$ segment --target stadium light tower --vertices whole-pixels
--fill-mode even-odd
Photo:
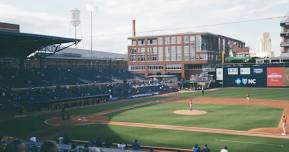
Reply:
[[[73,25],[75,32],[75,39],[77,39],[77,28],[80,24],[80,10],[79,10],[75,8],[76,9],[71,10],[71,24]],[[75,46],[76,48],[76,43]]]
[[[86,8],[90,13],[90,18],[91,22],[90,29],[90,37],[91,45],[90,43],[91,58],[91,65],[92,67],[92,62],[93,56],[92,58],[93,43],[92,37],[93,27],[93,13],[95,10],[95,9],[91,4],[87,4],[86,7]]]

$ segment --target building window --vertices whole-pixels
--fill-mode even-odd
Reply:
[[[147,39],[147,45],[157,45],[157,39]]]
[[[163,47],[158,47],[158,61],[163,61]]]
[[[143,40],[138,40],[138,45],[144,45],[145,43],[145,41]]]
[[[170,44],[170,37],[165,37],[165,42],[166,46],[168,44]]]
[[[208,55],[206,54],[200,54],[200,60],[208,60]]]
[[[185,46],[184,47],[184,61],[189,61],[190,59],[189,46],[187,45]]]
[[[196,50],[195,45],[190,45],[190,60],[194,60],[195,58]]]
[[[135,66],[129,66],[128,70],[129,68],[129,71],[141,71],[145,70],[145,66],[143,65],[139,65]]]
[[[177,36],[177,44],[182,44],[182,37],[181,36]]]
[[[196,49],[197,51],[201,51],[201,47],[202,41],[201,35],[197,35],[196,38]]]
[[[169,64],[171,65],[167,65],[164,67],[168,70],[181,70],[182,69],[182,65],[180,64]]]
[[[172,37],[171,38],[171,44],[176,44],[176,37],[174,36]]]
[[[153,39],[152,41],[152,45],[157,45],[158,40],[157,39]]]
[[[137,49],[135,48],[131,48],[130,50],[130,54],[137,54]]]
[[[195,43],[195,36],[190,36],[190,41],[191,43]]]
[[[170,61],[171,59],[171,51],[170,47],[165,47],[165,61]]]
[[[148,68],[150,71],[159,71],[163,69],[163,66],[161,65],[149,65]]]
[[[145,48],[140,48],[140,52],[141,54],[145,54]]]
[[[182,61],[182,46],[177,46],[177,61]]]
[[[185,37],[184,35],[184,43],[190,43],[190,38],[187,34]]]
[[[163,45],[163,37],[159,37],[157,41],[158,41],[158,45]]]
[[[172,46],[171,49],[171,61],[177,61],[176,47],[177,46]]]
[[[135,46],[137,45],[137,41],[136,40],[132,40],[132,45]]]

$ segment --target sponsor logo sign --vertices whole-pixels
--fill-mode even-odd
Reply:
[[[267,68],[267,86],[284,86],[283,79],[284,73],[284,69],[281,67],[271,67]]]
[[[257,80],[253,78],[252,79],[246,78],[236,78],[235,83],[237,85],[242,85],[246,86],[247,85],[253,85],[257,84]]]
[[[263,68],[254,68],[253,71],[254,74],[262,74],[263,72]]]
[[[250,69],[251,68],[240,68],[240,74],[243,75],[250,75],[251,74]]]
[[[238,68],[228,68],[228,75],[238,75]]]
[[[216,80],[223,80],[223,68],[217,68],[216,71]]]

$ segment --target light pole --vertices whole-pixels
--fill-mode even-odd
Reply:
[[[91,63],[91,69],[92,67],[93,58],[92,53],[93,46],[92,37],[92,32],[93,18],[93,10],[92,8],[90,14],[91,12],[91,23],[90,27],[91,25],[90,30],[90,38],[91,44],[90,49],[91,61],[90,65]]]
[[[88,4],[87,3],[86,8],[90,13],[90,57],[91,55],[90,61],[91,59],[90,64],[91,68],[92,68],[93,58],[93,54],[92,56],[93,52],[92,54],[93,48],[93,41],[92,37],[93,38],[92,34],[93,30],[93,17],[94,7],[92,5]]]

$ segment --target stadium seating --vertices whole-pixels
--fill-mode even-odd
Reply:
[[[70,101],[85,98],[91,98],[95,97],[95,99],[101,95],[107,95],[112,100],[128,98],[134,98],[154,95],[176,91],[176,89],[168,86],[164,83],[156,82],[152,82],[148,80],[145,80],[136,75],[129,73],[127,70],[119,69],[95,70],[91,69],[67,68],[49,67],[51,68],[35,69],[26,69],[22,70],[10,68],[3,70],[0,74],[0,101],[1,99],[0,109],[2,112],[6,109],[17,109],[8,107],[20,107],[15,111],[21,111],[23,105],[29,105],[30,109],[32,104],[41,104],[47,107],[47,103],[54,103],[68,100]]]

